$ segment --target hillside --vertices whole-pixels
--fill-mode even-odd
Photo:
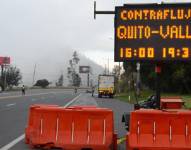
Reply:
[[[72,53],[71,51],[66,53],[68,54],[66,55],[52,54],[51,56],[47,57],[42,57],[37,59],[36,64],[35,81],[39,79],[43,79],[45,78],[52,82],[52,86],[54,86],[56,81],[58,80],[58,79],[62,72],[64,76],[64,86],[67,86],[68,84],[67,72],[67,68],[69,65],[69,61],[72,57]],[[94,78],[93,83],[95,84],[97,83],[97,79],[96,81],[98,74],[99,74],[103,73],[104,69],[103,67],[97,64],[82,54],[79,54],[80,61],[78,65],[87,65],[91,66],[92,70],[92,74],[90,74],[90,80]],[[21,65],[19,66],[17,65],[21,70],[23,77],[23,84],[31,86],[32,84],[34,68],[35,63],[32,63],[29,59],[28,62],[27,66]],[[87,84],[87,75],[85,74],[81,74],[82,82],[82,86],[86,86]]]

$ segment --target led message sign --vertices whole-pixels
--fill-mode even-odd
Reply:
[[[191,3],[187,4],[153,4],[131,5],[125,5],[121,7],[116,7],[115,12],[115,61],[146,61],[150,60],[157,61],[185,60],[191,60]]]

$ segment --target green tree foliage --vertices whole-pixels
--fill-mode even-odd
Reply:
[[[120,83],[119,79],[121,67],[119,65],[115,65],[112,71],[112,75],[113,74],[115,78],[115,82],[116,92],[120,92],[121,91],[120,87]]]
[[[2,83],[6,80],[5,84],[10,88],[14,87],[12,86],[17,86],[19,85],[22,78],[22,76],[20,70],[19,68],[18,70],[18,68],[14,66],[10,66],[5,72],[4,70],[3,77],[3,81],[1,81],[2,86],[4,84]]]
[[[58,82],[56,82],[56,86],[63,86],[64,78],[63,74],[61,74],[58,80]]]
[[[75,73],[73,75],[73,86],[75,86],[79,87],[81,82],[81,78],[80,78],[79,74]]]
[[[69,60],[69,67],[67,68],[68,72],[68,75],[67,76],[69,80],[70,84],[70,85],[75,86],[80,86],[81,82],[81,79],[79,75],[76,70],[77,68],[77,64],[78,64],[80,60],[78,55],[76,51],[75,50],[72,56],[72,58],[73,59]]]
[[[129,62],[125,61],[124,63],[123,61],[123,69],[124,69],[126,74],[129,75],[127,74],[131,74],[131,73],[136,71],[136,62]]]
[[[50,84],[48,80],[46,79],[40,79],[42,80],[37,80],[37,83],[36,81],[35,86],[39,86],[43,88],[45,88]]]
[[[129,62],[125,61],[124,63],[123,61],[123,69],[126,71],[122,73],[121,76],[121,80],[119,82],[119,87],[121,92],[128,92],[130,90],[134,89],[134,85],[136,77],[136,62]]]
[[[121,67],[119,65],[115,65],[112,71],[112,73],[118,80],[120,73]]]
[[[72,60],[75,64],[79,64],[78,63],[80,60],[76,51],[74,51]]]
[[[161,64],[162,69],[160,82],[161,86],[161,90],[164,92],[168,92],[185,93],[190,93],[191,91],[191,63],[179,62],[167,62],[169,63],[165,63]],[[155,69],[155,63],[141,63],[141,83],[153,90],[155,90],[155,80],[156,76]],[[129,63],[125,62],[123,66],[126,68],[124,68],[126,76],[131,73],[134,72],[135,74],[136,70],[136,66],[135,63]]]

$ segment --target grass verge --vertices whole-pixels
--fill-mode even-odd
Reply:
[[[125,93],[121,93],[116,95],[116,98],[122,101],[127,102],[133,104],[137,103],[136,102],[136,98],[135,93],[131,91],[132,92]],[[164,97],[173,97],[171,96],[175,97],[177,96],[182,98],[185,103],[185,108],[190,109],[191,109],[191,94],[189,95],[190,94],[186,95],[183,95],[171,93],[162,93],[161,96]],[[140,101],[147,100],[147,99],[150,95],[154,95],[156,93],[153,91],[142,91],[139,97],[137,97],[137,101]]]

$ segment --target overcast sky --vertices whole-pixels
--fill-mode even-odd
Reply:
[[[97,16],[96,20],[93,19],[93,0],[0,0],[0,55],[5,56],[10,56],[13,64],[20,68],[26,81],[27,79],[28,81],[33,71],[34,64],[36,63],[40,66],[41,76],[46,75],[46,68],[57,66],[59,72],[61,68],[66,68],[66,64],[72,52],[76,50],[89,58],[103,66],[107,63],[108,57],[111,63],[110,67],[113,66],[114,42],[113,43],[114,31],[114,15],[107,15]],[[127,0],[97,0],[97,10],[114,10],[116,5],[122,5],[128,2]],[[161,1],[151,0],[144,0],[148,3],[158,3]],[[142,0],[131,0],[130,3],[142,3]],[[171,0],[170,2],[176,2],[175,0]],[[183,1],[187,3],[191,1]]]

